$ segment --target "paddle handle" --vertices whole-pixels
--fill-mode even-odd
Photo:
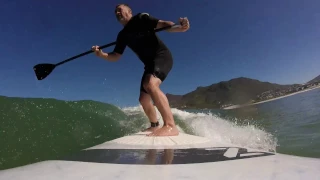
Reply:
[[[67,59],[56,64],[54,65],[57,66],[73,60],[80,57],[84,56],[88,54],[93,53],[93,51],[91,50],[88,51],[80,54]],[[112,42],[112,43],[107,44],[100,47],[100,49],[108,47],[116,44],[116,42]]]
[[[88,51],[80,54],[67,59],[56,64],[54,65],[57,66],[58,66],[65,63],[73,60],[80,57],[84,56],[88,54],[93,53],[93,51],[91,50]],[[181,26],[182,25],[171,25],[173,26],[169,26],[157,29],[154,31],[157,32],[162,31],[167,29],[174,28]],[[114,42],[100,46],[99,49],[103,49],[104,48],[109,47],[116,44],[116,41]]]

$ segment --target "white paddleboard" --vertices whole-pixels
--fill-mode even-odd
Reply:
[[[87,149],[73,155],[57,160],[51,160],[0,171],[0,180],[37,179],[61,180],[98,179],[117,179],[121,180],[126,179],[135,180],[146,179],[159,180],[199,179],[203,180],[222,179],[291,179],[299,179],[307,180],[320,179],[320,159],[300,157],[262,151],[218,143],[205,138],[182,133],[178,136],[164,137],[149,137],[144,133],[140,133],[135,134],[115,139]]]

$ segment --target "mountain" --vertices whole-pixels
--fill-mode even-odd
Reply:
[[[320,82],[320,75],[311,80],[307,82],[307,84],[316,83],[316,82]]]
[[[170,99],[170,103],[172,104],[179,103],[179,100],[180,102],[183,96],[181,95],[173,95],[168,93],[167,95],[166,93],[167,98]]]
[[[243,104],[250,103],[254,100],[256,100],[258,96],[265,92],[270,91],[275,92],[279,91],[283,91],[291,87],[295,87],[295,84],[289,85],[283,85],[267,82],[262,82],[258,80],[243,77],[239,77],[228,81],[223,81],[204,87],[198,87],[193,91],[184,95],[180,95],[166,94],[169,101],[171,107],[180,108],[220,108],[228,105],[235,104]]]

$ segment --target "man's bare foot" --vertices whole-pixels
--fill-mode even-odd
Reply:
[[[145,129],[141,132],[153,132],[161,128],[158,126],[156,127],[150,127],[146,129]]]
[[[174,126],[172,127],[167,125],[160,128],[161,129],[156,130],[153,132],[147,135],[148,136],[175,136],[179,135],[179,132],[176,126]]]

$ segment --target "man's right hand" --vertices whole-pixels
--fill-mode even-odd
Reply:
[[[99,46],[95,45],[97,46],[92,46],[92,50],[98,57],[102,57],[103,53],[101,49],[99,49]]]

